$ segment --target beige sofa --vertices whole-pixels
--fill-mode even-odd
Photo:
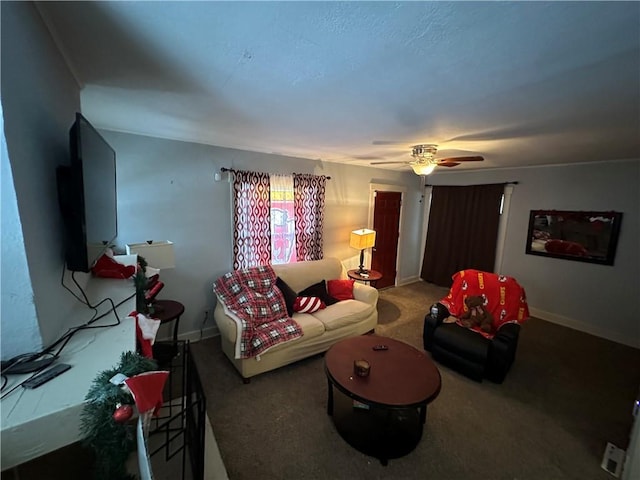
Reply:
[[[272,370],[329,349],[332,345],[342,339],[363,334],[374,330],[377,324],[378,314],[377,310],[378,292],[375,288],[356,282],[353,289],[354,300],[344,300],[311,314],[294,313],[292,318],[299,324],[303,332],[303,336],[287,342],[276,345],[255,358],[235,358],[237,331],[236,322],[225,313],[225,309],[219,297],[214,312],[214,317],[221,334],[221,343],[223,351],[239,372],[245,381],[258,374]],[[321,260],[273,266],[274,271],[297,293],[321,280],[342,279],[348,278],[344,267],[338,258],[328,258]]]

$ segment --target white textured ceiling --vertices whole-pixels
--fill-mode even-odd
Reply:
[[[438,158],[457,155],[483,155],[486,161],[461,165],[455,169],[507,167],[640,158],[640,2],[112,2],[41,2],[37,6],[81,85],[82,110],[94,125],[102,128],[263,152],[363,165],[382,160],[410,160],[411,145],[423,143],[439,144]]]

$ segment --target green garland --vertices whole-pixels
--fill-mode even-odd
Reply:
[[[113,414],[117,404],[133,404],[132,396],[117,385],[112,384],[109,380],[118,373],[131,377],[147,371],[157,370],[157,365],[155,361],[144,357],[134,352],[125,352],[121,356],[119,365],[111,369],[99,373],[94,380],[85,398],[85,402],[81,415],[81,431],[85,445],[93,449],[95,453],[96,463],[95,478],[99,480],[128,480],[137,478],[126,472],[126,462],[129,456],[136,448],[135,426],[127,421],[123,424],[115,422]]]

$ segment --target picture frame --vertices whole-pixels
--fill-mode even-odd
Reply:
[[[613,265],[616,251],[622,218],[622,212],[550,210],[530,210],[527,239],[525,253],[529,254],[604,265]]]

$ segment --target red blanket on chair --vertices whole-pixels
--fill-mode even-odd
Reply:
[[[522,323],[530,317],[524,288],[512,277],[471,269],[461,271],[453,275],[453,284],[447,297],[439,301],[449,309],[451,315],[458,318],[466,312],[465,298],[469,296],[480,296],[485,297],[484,308],[492,314],[494,319],[492,332],[487,333],[476,327],[472,329],[488,338],[492,338],[499,327],[505,323],[512,322]]]

